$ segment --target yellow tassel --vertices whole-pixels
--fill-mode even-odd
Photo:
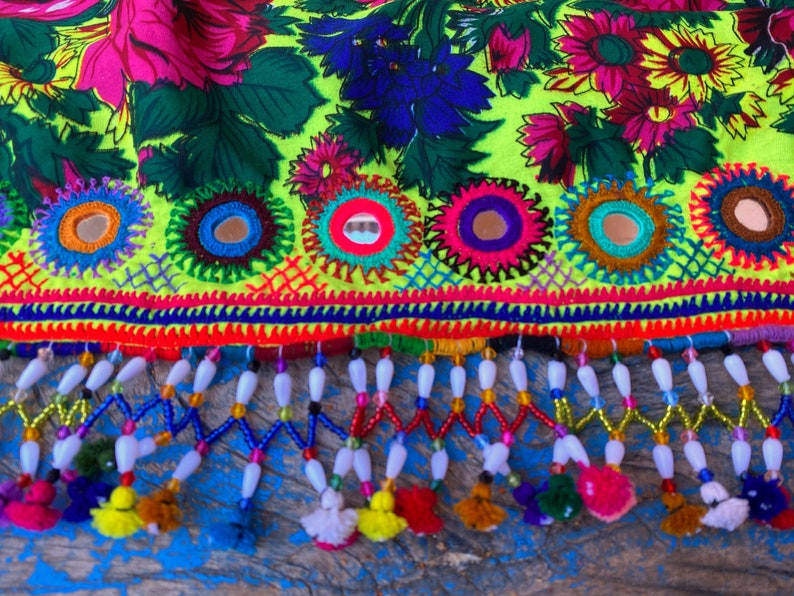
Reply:
[[[701,530],[702,524],[701,519],[707,512],[706,508],[701,506],[689,505],[681,493],[670,493],[664,492],[660,498],[670,514],[661,522],[661,528],[665,533],[680,537],[693,535]]]
[[[92,525],[101,535],[112,538],[122,538],[134,534],[142,525],[142,521],[135,509],[135,504],[137,497],[136,492],[131,487],[119,486],[113,490],[108,501],[100,504],[99,508],[90,509],[90,513],[93,517]]]
[[[393,538],[405,529],[408,525],[405,519],[393,513],[395,502],[393,493],[386,491],[378,491],[372,497],[369,509],[358,509],[358,528],[361,533],[372,541],[381,542]]]
[[[168,532],[179,528],[181,524],[182,512],[179,507],[174,492],[167,487],[148,497],[144,497],[139,500],[136,508],[143,524],[150,533]]]
[[[472,489],[470,498],[462,500],[453,507],[455,511],[467,527],[481,531],[493,531],[506,517],[506,511],[491,502],[491,490],[489,484],[477,483]]]

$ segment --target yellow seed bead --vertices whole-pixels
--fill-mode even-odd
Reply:
[[[487,360],[494,360],[497,356],[496,352],[492,347],[488,346],[481,352],[482,357]]]
[[[235,419],[240,419],[245,415],[246,411],[246,406],[241,403],[235,403],[231,408],[230,412],[231,416]]]
[[[496,393],[491,389],[486,389],[481,392],[480,397],[484,404],[490,404],[494,402],[496,398]]]
[[[172,439],[171,433],[167,431],[162,431],[157,433],[154,437],[154,441],[157,446],[163,447],[168,445]]]
[[[465,408],[465,403],[463,399],[459,398],[454,398],[451,403],[451,408],[452,412],[457,413],[462,413]]]
[[[79,364],[84,367],[87,368],[91,367],[95,363],[94,355],[89,352],[83,352],[79,357]]]
[[[455,366],[464,366],[465,364],[465,357],[463,354],[457,353],[452,357],[452,361]]]
[[[737,396],[739,400],[746,401],[750,401],[754,399],[754,390],[752,386],[748,385],[745,385],[738,388],[737,392]]]
[[[435,361],[435,357],[432,352],[428,351],[426,351],[421,354],[419,359],[421,364],[431,364]]]
[[[609,434],[610,441],[611,440],[616,440],[622,442],[626,441],[625,440],[625,434],[623,431],[619,430],[612,430]]]
[[[606,467],[609,467],[613,469],[615,471],[619,473],[621,472],[621,469],[619,465],[615,464],[606,464],[605,468]]]
[[[280,408],[278,413],[279,419],[283,422],[289,422],[292,418],[293,412],[291,406],[285,406]]]
[[[394,492],[396,489],[395,480],[392,478],[387,478],[382,481],[381,486],[381,490],[388,492]]]
[[[163,399],[172,399],[176,395],[176,391],[174,386],[170,385],[163,385],[160,389],[160,397]]]
[[[178,493],[180,490],[180,484],[179,480],[175,478],[171,478],[171,479],[167,481],[165,487],[174,493]]]
[[[40,433],[38,429],[34,427],[26,427],[23,432],[23,441],[38,441],[40,437]]]
[[[190,395],[188,403],[190,407],[199,408],[204,402],[204,396],[202,392],[198,392]]]
[[[659,445],[665,445],[669,444],[669,438],[670,438],[668,433],[663,431],[664,432],[658,432],[654,433],[653,438],[655,442]]]
[[[519,405],[522,406],[528,406],[531,402],[531,394],[526,391],[519,391],[516,398]]]

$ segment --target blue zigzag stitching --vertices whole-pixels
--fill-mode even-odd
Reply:
[[[396,289],[403,291],[410,288],[419,289],[428,289],[426,288],[438,289],[448,283],[454,283],[451,271],[444,271],[446,268],[439,260],[435,258],[430,250],[422,250],[419,254],[415,264],[404,274],[402,278],[406,283]],[[424,272],[424,265],[429,262],[432,267],[432,271],[429,275]],[[437,277],[439,281],[433,281]]]
[[[674,262],[668,271],[668,276],[671,280],[680,281],[695,279],[703,275],[715,278],[721,274],[731,274],[732,270],[724,266],[724,259],[717,259],[714,255],[715,250],[706,248],[702,239],[696,241],[685,237],[681,243],[681,255],[687,258],[686,263],[682,264]],[[679,267],[682,272],[678,275],[673,275],[672,270]]]
[[[142,287],[147,286],[155,293],[165,288],[172,292],[176,292],[184,283],[175,286],[173,281],[179,274],[179,272],[168,275],[174,263],[168,263],[163,267],[163,263],[169,255],[158,256],[154,254],[150,254],[152,261],[146,264],[138,266],[138,271],[131,273],[131,267],[124,268],[127,278],[120,283],[113,279],[114,283],[120,290],[128,286],[137,291]],[[157,269],[153,276],[149,271],[150,266],[155,266]],[[135,281],[143,277],[142,281],[137,282]]]

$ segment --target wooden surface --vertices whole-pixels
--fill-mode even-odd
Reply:
[[[153,538],[143,533],[120,542],[99,537],[88,525],[59,524],[53,533],[38,535],[13,528],[0,532],[0,551],[6,562],[0,578],[0,592],[80,594],[89,589],[101,594],[181,594],[209,590],[240,595],[270,593],[354,594],[359,593],[513,593],[660,594],[681,593],[790,594],[794,588],[789,560],[794,550],[791,536],[749,522],[733,533],[706,529],[693,538],[673,539],[658,530],[664,511],[658,497],[659,478],[652,461],[650,431],[634,426],[627,434],[627,452],[623,470],[637,486],[639,504],[625,519],[606,525],[585,513],[575,521],[539,528],[526,527],[502,477],[498,479],[495,500],[509,511],[509,519],[494,533],[482,534],[466,530],[452,512],[452,505],[467,494],[481,469],[481,456],[458,426],[448,443],[452,464],[438,510],[448,526],[439,535],[418,538],[407,531],[388,543],[374,544],[363,538],[345,551],[330,554],[314,548],[297,520],[317,506],[317,499],[301,471],[302,457],[284,435],[269,450],[255,506],[263,527],[255,556],[213,550],[202,528],[231,517],[248,452],[239,434],[221,440],[203,467],[186,483],[182,496],[187,525],[173,533]],[[544,478],[551,458],[551,432],[535,423],[523,425],[509,463],[524,477],[536,482]],[[711,468],[730,491],[739,492],[730,461],[730,441],[727,431],[712,420],[700,434]],[[189,446],[190,442],[169,445],[138,465],[136,488],[145,495],[160,485]],[[334,359],[327,366],[329,388],[324,410],[336,420],[343,420],[354,398],[346,374],[347,358]],[[240,366],[224,362],[223,373],[211,391],[203,411],[212,424],[224,420],[234,399],[234,380]],[[652,379],[647,357],[629,360],[640,408],[657,419],[663,403]],[[416,360],[397,356],[397,381],[391,397],[404,419],[414,412]],[[736,411],[735,386],[723,371],[720,353],[702,354],[717,401],[733,415]],[[399,485],[429,482],[429,442],[424,434],[409,439],[410,457]],[[777,388],[760,362],[760,352],[742,352],[761,403],[768,414],[777,406]],[[259,430],[278,415],[272,392],[272,367],[264,366],[250,419]],[[0,436],[5,453],[0,462],[0,477],[7,478],[17,473],[18,424],[5,417]],[[682,455],[678,423],[672,428],[678,485],[692,503],[698,502],[698,483]],[[450,362],[439,358],[431,411],[436,421],[444,416],[451,396],[446,386]],[[549,411],[543,356],[527,354],[532,391],[540,405]],[[306,403],[305,378],[311,362],[291,364],[295,385],[295,420],[303,425]],[[384,448],[394,432],[384,425],[367,441],[371,446],[375,479],[381,479],[385,463]],[[605,360],[594,363],[612,419],[620,416],[619,400]],[[506,355],[501,355],[497,392],[508,418],[515,412]],[[696,395],[689,382],[681,359],[674,360],[676,386],[687,409],[694,412]],[[602,464],[606,432],[592,425],[581,435],[594,461]],[[329,432],[318,432],[319,456],[329,474],[340,439]],[[63,360],[31,402],[45,404],[68,361]],[[470,358],[467,413],[477,407],[476,358]],[[588,405],[569,361],[569,392],[582,413]],[[165,369],[158,365],[149,383],[135,388],[140,400],[165,378]],[[348,504],[364,505],[353,479],[348,477],[344,493]],[[754,469],[762,469],[760,446],[763,430],[753,426]],[[788,460],[794,443],[789,422],[782,430]],[[377,351],[367,351],[372,383]],[[117,434],[109,421],[98,430]],[[46,446],[43,450],[47,470],[51,459]]]

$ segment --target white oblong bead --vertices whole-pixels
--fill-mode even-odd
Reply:
[[[353,458],[353,467],[360,482],[370,482],[372,479],[372,470],[370,454],[368,450],[364,448],[359,448],[354,451]]]
[[[115,442],[115,456],[117,468],[120,474],[131,471],[134,467],[138,454],[138,441],[133,435],[121,435]]]
[[[607,441],[605,448],[605,463],[611,465],[620,466],[625,456],[625,446],[623,442],[614,439]]]
[[[509,475],[511,471],[511,469],[508,463],[509,462],[505,462],[497,469],[498,473],[505,477]]]
[[[687,370],[693,385],[699,394],[703,394],[708,392],[708,385],[705,368],[704,364],[699,360],[695,359],[690,362],[687,367]]]
[[[309,459],[304,466],[304,472],[310,483],[314,489],[318,494],[322,493],[327,487],[327,482],[325,472],[321,463],[316,459]]]
[[[94,365],[85,384],[86,388],[92,391],[96,391],[104,385],[112,377],[114,370],[114,366],[109,360],[101,360]]]
[[[653,459],[660,476],[664,479],[672,479],[674,476],[674,460],[673,453],[669,445],[664,445],[658,444],[653,449]]]
[[[326,382],[326,371],[321,367],[313,367],[310,371],[308,381],[310,398],[312,402],[319,402],[324,394]]]
[[[523,360],[515,358],[511,360],[509,367],[512,380],[517,391],[527,391],[528,387],[528,379],[526,366]]]
[[[250,499],[256,491],[262,472],[260,464],[254,462],[250,462],[244,467],[242,483],[241,493],[242,499]]]
[[[356,393],[363,393],[367,392],[366,367],[365,361],[360,357],[350,361],[348,368],[349,376],[351,380],[351,383]]]
[[[707,467],[706,456],[702,444],[698,441],[691,440],[684,444],[684,453],[686,458],[693,470],[697,473]]]
[[[400,474],[406,461],[408,453],[406,448],[403,444],[393,441],[390,446],[389,452],[387,458],[385,474],[386,477],[394,479]]]
[[[353,450],[347,447],[343,447],[338,450],[335,458],[333,470],[333,474],[337,475],[343,478],[349,473],[353,466],[353,461],[354,457]]]
[[[275,397],[279,407],[285,407],[290,404],[292,392],[292,379],[290,374],[286,372],[282,372],[275,375],[273,382]]]
[[[484,458],[483,469],[494,476],[507,461],[509,456],[509,447],[501,442],[495,442],[484,449]]]
[[[88,373],[88,369],[78,363],[76,363],[69,367],[61,379],[57,387],[56,391],[63,395],[68,395],[84,380]]]
[[[205,357],[197,366],[193,382],[193,393],[203,393],[208,388],[216,374],[217,368],[216,363]]]
[[[763,455],[765,464],[768,471],[780,471],[782,466],[783,456],[783,447],[780,440],[771,437],[764,440],[762,446]]]
[[[202,461],[202,456],[194,449],[190,449],[181,459],[171,477],[183,483],[200,465]]]
[[[417,389],[419,397],[429,398],[433,387],[435,376],[435,368],[430,364],[422,364],[419,369],[417,376]]]
[[[139,375],[145,371],[147,364],[147,362],[145,358],[141,356],[136,356],[127,362],[121,369],[116,376],[116,380],[122,383],[126,383]]]
[[[589,458],[580,440],[575,435],[569,434],[562,439],[566,447],[566,449],[569,455],[576,463],[580,463],[589,466],[590,464]]]
[[[183,382],[190,372],[192,367],[190,361],[186,359],[181,359],[172,365],[167,376],[165,383],[167,385],[175,386]]]
[[[564,362],[556,360],[550,360],[547,365],[548,379],[550,389],[556,389],[563,390],[565,387],[567,379],[567,369]]]
[[[30,396],[27,390],[21,389],[17,389],[14,395],[13,399],[14,403],[19,404],[26,400]]]
[[[557,438],[554,443],[553,448],[553,453],[552,458],[553,462],[562,465],[566,465],[570,459],[570,456],[567,449],[565,442],[561,438]]]
[[[40,447],[37,441],[25,441],[20,446],[19,452],[21,469],[23,473],[35,477],[40,458]]]
[[[728,373],[739,386],[749,385],[749,379],[745,365],[739,355],[734,353],[725,357],[724,361],[724,365]]]
[[[82,445],[82,439],[76,434],[72,434],[59,442],[57,451],[53,445],[53,468],[60,470],[64,470],[68,468],[80,450]]]
[[[394,364],[391,358],[381,358],[376,365],[376,386],[378,391],[388,392],[391,386],[394,375]]]
[[[443,480],[447,472],[449,464],[449,457],[446,449],[442,449],[442,450],[434,452],[431,457],[431,475],[434,480]]]
[[[590,397],[595,397],[600,395],[600,389],[597,377],[593,367],[588,364],[578,367],[576,375],[582,386]]]
[[[736,476],[740,476],[745,473],[746,473],[750,466],[752,451],[751,445],[747,441],[741,440],[734,440],[731,449],[732,462]]]
[[[16,387],[19,389],[25,390],[29,389],[46,374],[48,367],[48,363],[42,359],[34,358],[29,362],[16,381]]]
[[[466,379],[467,381],[465,368],[461,366],[454,366],[450,372],[450,384],[453,396],[453,397],[462,398],[465,393]]]
[[[256,373],[250,370],[245,370],[240,376],[237,383],[235,401],[246,406],[250,401],[258,386],[259,377]]]
[[[652,371],[660,390],[664,392],[673,390],[673,378],[671,366],[669,361],[662,357],[658,358],[655,358],[652,363]]]
[[[480,388],[484,390],[493,388],[496,380],[497,368],[495,361],[491,360],[483,359],[478,366],[478,372]]]
[[[144,437],[138,441],[138,458],[145,457],[155,452],[157,448],[157,444],[155,442],[153,437]]]
[[[613,366],[612,373],[613,379],[621,397],[626,397],[630,395],[632,390],[631,379],[629,368],[622,362],[618,362]]]
[[[763,354],[762,359],[764,364],[769,372],[775,379],[779,383],[790,381],[791,377],[788,372],[785,360],[782,354],[777,349],[771,349]]]

